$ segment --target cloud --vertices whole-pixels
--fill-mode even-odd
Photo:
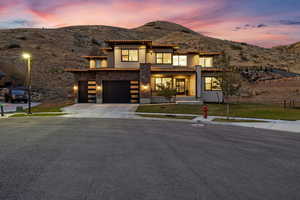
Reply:
[[[0,0],[0,28],[29,27],[57,27],[77,25],[104,25],[119,26],[127,28],[134,28],[150,21],[161,20],[171,21],[182,25],[209,36],[222,39],[235,40],[242,42],[249,42],[262,45],[268,47],[274,44],[274,38],[276,38],[276,42],[284,44],[300,40],[300,32],[299,28],[300,22],[299,10],[300,0],[288,0],[288,2],[275,0],[277,3],[270,4],[268,0],[241,0],[237,1],[231,0],[126,0],[61,0],[57,1],[45,0]],[[281,32],[288,32],[289,34],[282,37]]]
[[[300,25],[300,20],[280,20],[279,23],[283,25]]]
[[[259,24],[258,23],[257,28],[261,28],[266,27],[269,25],[263,24]]]
[[[238,26],[233,29],[233,31],[246,30],[254,29],[259,28],[257,29],[261,28],[264,28],[269,26],[265,24],[250,25],[252,24],[246,24],[242,26]]]

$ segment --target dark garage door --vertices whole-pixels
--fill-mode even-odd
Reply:
[[[130,81],[103,81],[103,103],[130,103]]]

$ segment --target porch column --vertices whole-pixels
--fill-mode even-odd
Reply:
[[[201,70],[201,66],[196,66],[196,98],[199,99],[201,98],[202,94],[202,83]]]
[[[147,104],[151,103],[151,64],[140,64],[140,72],[139,76],[140,80],[140,103],[143,104]]]
[[[103,93],[102,95],[103,91],[102,78],[100,75],[101,74],[96,74],[96,103],[98,104],[102,104],[103,102]]]

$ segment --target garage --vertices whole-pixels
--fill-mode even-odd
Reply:
[[[104,81],[102,82],[103,86],[103,103],[131,103],[130,85],[130,81],[125,81],[121,80],[123,81]]]

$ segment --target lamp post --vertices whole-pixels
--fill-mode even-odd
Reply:
[[[23,59],[27,60],[27,71],[28,79],[27,83],[28,91],[28,114],[32,114],[31,109],[31,55],[28,53],[23,53],[23,56],[22,54]]]

